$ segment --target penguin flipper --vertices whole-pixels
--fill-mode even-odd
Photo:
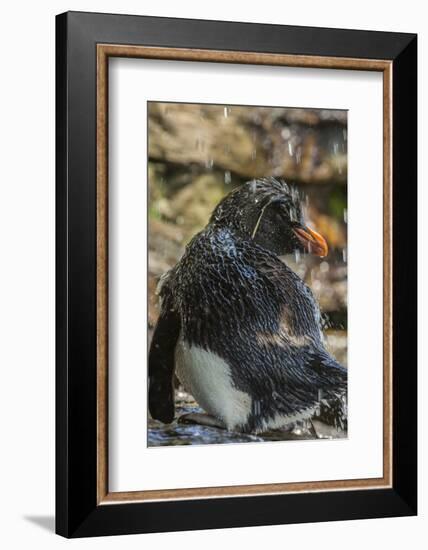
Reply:
[[[180,331],[181,326],[179,314],[169,307],[170,300],[164,299],[160,316],[156,325],[151,344],[149,354],[148,364],[149,384],[149,410],[152,417],[164,423],[171,423],[174,418],[175,409],[174,402],[174,391],[173,384],[175,361],[174,357],[176,344]]]
[[[272,429],[271,421],[277,426],[280,419],[284,420],[284,425],[296,419],[310,418],[314,417],[343,430],[346,426],[347,409],[346,404],[347,370],[323,349],[317,349],[310,346],[293,350],[291,346],[285,347],[279,343],[267,347],[262,355],[248,355],[248,362],[256,365],[255,374],[251,380],[251,387],[245,386],[243,382],[240,390],[258,394],[254,402],[258,406],[253,408],[249,429],[260,431],[267,426]]]
[[[325,351],[312,362],[311,366],[320,376],[324,385],[327,380],[331,387],[327,389],[326,395],[327,399],[322,399],[322,392],[318,411],[314,418],[320,420],[328,426],[333,426],[340,431],[347,431],[347,370]],[[321,385],[321,390],[323,393],[323,385]]]
[[[303,376],[317,392],[315,401],[317,410],[313,418],[318,419],[328,426],[332,426],[339,431],[347,431],[347,370],[341,365],[324,349],[319,349],[310,353],[309,358],[302,371]],[[306,391],[309,396],[311,392],[307,387]]]

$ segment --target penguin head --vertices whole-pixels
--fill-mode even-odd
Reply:
[[[324,238],[318,233],[306,225],[303,214],[302,205],[302,199],[296,188],[274,178],[264,178],[250,181],[237,188],[230,193],[217,205],[210,219],[210,224],[235,230],[264,248],[278,255],[283,255],[297,251],[310,252],[321,257],[327,256],[328,246]]]

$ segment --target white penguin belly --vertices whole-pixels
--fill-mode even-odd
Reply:
[[[176,373],[182,384],[204,410],[209,414],[223,421],[229,430],[245,425],[251,410],[251,397],[246,393],[236,389],[233,385],[229,367],[225,361],[217,355],[198,347],[189,345],[180,337],[176,346],[175,355]]]

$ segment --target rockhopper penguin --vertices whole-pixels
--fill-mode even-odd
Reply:
[[[310,252],[322,257],[328,253],[327,241],[304,223],[300,197],[296,190],[285,183],[272,178],[251,181],[232,191],[217,205],[206,227],[191,240],[178,264],[161,278],[160,288],[161,310],[149,352],[149,409],[152,417],[168,424],[174,419],[174,400],[173,377],[174,371],[186,389],[206,412],[204,423],[235,431],[256,433],[281,428],[295,421],[312,417],[322,404],[333,410],[346,401],[347,371],[325,350],[319,307],[310,289],[278,256],[297,251]]]

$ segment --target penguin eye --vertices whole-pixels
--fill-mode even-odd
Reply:
[[[292,224],[298,222],[299,218],[298,214],[292,204],[288,201],[281,197],[276,200],[272,201],[268,208],[265,214],[270,220],[272,222],[276,225],[284,226],[284,224]]]
[[[281,217],[283,221],[293,221],[293,215],[289,204],[285,202],[283,202],[278,204],[279,210],[279,214]]]
[[[270,209],[271,215],[277,222],[279,221],[283,221],[286,216],[286,210],[284,207],[283,203],[275,202],[270,205]]]

